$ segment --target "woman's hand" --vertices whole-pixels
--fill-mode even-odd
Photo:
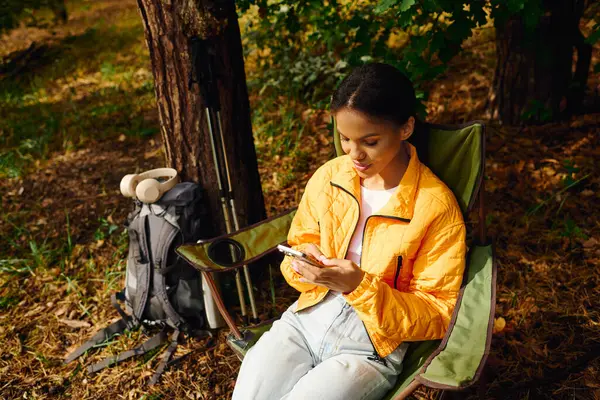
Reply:
[[[320,257],[324,257],[324,256],[319,247],[312,243],[309,243],[305,248],[304,246],[303,252],[308,255],[314,257],[315,261],[320,259]]]
[[[350,260],[340,259],[328,259],[322,255],[317,259],[327,267],[322,268],[316,267],[302,261],[295,259],[292,262],[292,268],[298,273],[304,277],[299,280],[302,282],[311,283],[344,293],[350,293],[359,285],[363,278],[364,272],[355,263]]]

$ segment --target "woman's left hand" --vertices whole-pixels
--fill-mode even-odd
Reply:
[[[323,255],[318,260],[327,267],[322,268],[313,266],[302,261],[296,259],[292,261],[292,268],[298,273],[304,277],[299,280],[302,282],[311,283],[329,288],[330,290],[337,291],[344,293],[350,293],[359,285],[363,278],[364,272],[355,263],[350,260],[342,259],[328,259]]]

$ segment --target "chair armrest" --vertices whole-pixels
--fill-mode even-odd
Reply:
[[[473,247],[469,253],[468,264],[463,286],[447,333],[439,347],[430,357],[424,366],[420,375],[416,377],[417,381],[429,387],[441,389],[459,390],[471,385],[478,380],[489,354],[491,342],[495,311],[496,283],[496,265],[492,245]]]
[[[295,208],[284,213],[229,234],[206,240],[201,240],[196,243],[183,244],[176,249],[177,253],[198,270],[206,272],[221,272],[236,269],[253,262],[276,249],[277,245],[286,243],[289,229],[296,210]],[[222,244],[229,244],[237,255],[233,263],[226,260],[218,260],[216,250]]]

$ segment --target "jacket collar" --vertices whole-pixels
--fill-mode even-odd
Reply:
[[[386,205],[375,214],[402,218],[405,219],[412,219],[414,208],[415,197],[418,186],[420,174],[420,164],[415,147],[406,141],[410,154],[410,159],[408,167],[397,189]],[[360,204],[361,200],[360,179],[349,156],[344,154],[344,159],[339,170],[331,177],[331,184],[341,188],[353,196]]]

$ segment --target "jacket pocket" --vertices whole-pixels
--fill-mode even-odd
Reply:
[[[397,260],[397,264],[395,273],[394,278],[394,288],[397,289],[397,285],[400,272],[400,271],[402,267],[402,263],[403,259],[402,256],[398,256]]]

